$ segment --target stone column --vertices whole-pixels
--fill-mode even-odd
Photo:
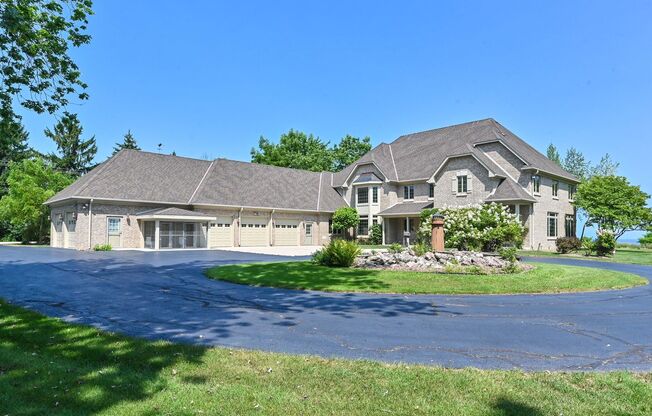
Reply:
[[[431,243],[433,252],[440,252],[444,251],[444,216],[437,214],[432,216],[431,222],[432,228]]]

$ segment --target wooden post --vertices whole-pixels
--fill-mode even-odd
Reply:
[[[431,222],[432,228],[431,243],[433,252],[440,252],[444,251],[444,216],[437,214],[432,216]]]

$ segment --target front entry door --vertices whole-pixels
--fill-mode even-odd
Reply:
[[[305,225],[305,235],[304,244],[307,245],[312,245],[313,243],[313,223],[307,222]]]
[[[121,247],[121,217],[107,217],[107,224],[108,244],[113,248],[117,248]]]

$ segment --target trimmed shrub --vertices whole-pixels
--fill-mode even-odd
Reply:
[[[348,236],[348,230],[356,228],[359,222],[359,215],[356,209],[351,207],[342,207],[337,209],[334,213],[332,217],[332,230],[342,230],[343,233]]]
[[[490,203],[457,208],[435,209],[428,209],[421,212],[421,225],[418,232],[418,241],[427,244],[431,238],[431,225],[430,218],[435,212],[444,215],[445,246],[462,250],[473,250],[494,251],[505,245],[510,245],[521,247],[525,233],[525,229],[515,214],[510,213],[506,205]]]
[[[582,244],[581,240],[576,237],[561,237],[556,239],[556,250],[558,253],[565,254],[569,253],[574,252],[582,248]]]
[[[605,256],[614,254],[616,246],[616,240],[614,235],[612,232],[604,230],[605,231],[598,231],[596,240],[595,241],[595,251],[598,256]]]
[[[373,224],[370,229],[369,232],[369,244],[376,245],[378,245],[382,244],[382,228],[380,224]]]
[[[337,239],[332,241],[322,249],[314,253],[312,259],[314,263],[330,267],[350,267],[360,253],[360,249],[357,243],[353,241],[341,240]]]
[[[94,252],[95,251],[110,251],[112,250],[112,246],[109,244],[98,244],[93,247]]]
[[[517,255],[517,249],[514,247],[503,247],[498,250],[498,252],[501,258],[511,263],[515,263],[518,260]]]
[[[430,251],[430,248],[426,245],[422,243],[416,243],[412,248],[416,256],[423,256],[426,252]]]
[[[389,245],[388,250],[389,253],[399,253],[403,250],[403,246],[399,243],[393,243]]]

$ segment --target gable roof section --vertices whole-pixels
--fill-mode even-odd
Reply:
[[[474,146],[493,141],[499,141],[526,163],[525,169],[536,169],[572,181],[578,181],[575,177],[547,158],[542,154],[494,120],[490,118],[401,136],[389,145],[382,144],[373,149],[356,162],[337,174],[334,182],[335,186],[342,186],[355,166],[373,161],[384,173],[391,174],[388,179],[392,181],[408,181],[429,179],[435,170],[448,159],[469,154],[473,155],[498,176],[505,176],[504,170],[493,162],[481,151]]]
[[[313,211],[333,211],[340,206],[345,205],[344,201],[331,186],[323,186],[330,182],[329,173],[312,172],[294,169],[222,159],[217,159],[190,202],[193,205],[213,205],[268,208]]]
[[[486,202],[513,201],[523,201],[536,202],[537,200],[525,190],[525,189],[509,178],[505,178],[498,186],[493,194],[486,198]]]
[[[332,212],[346,203],[336,190],[331,187],[332,173],[319,173],[223,159],[209,161],[131,150],[122,150],[106,161],[48,200],[48,204],[74,198],[139,202],[152,202],[186,206],[197,204]]]
[[[114,200],[187,204],[193,192],[210,165],[209,161],[124,149],[119,152],[108,160],[50,199],[45,203],[51,203],[74,197]]]

